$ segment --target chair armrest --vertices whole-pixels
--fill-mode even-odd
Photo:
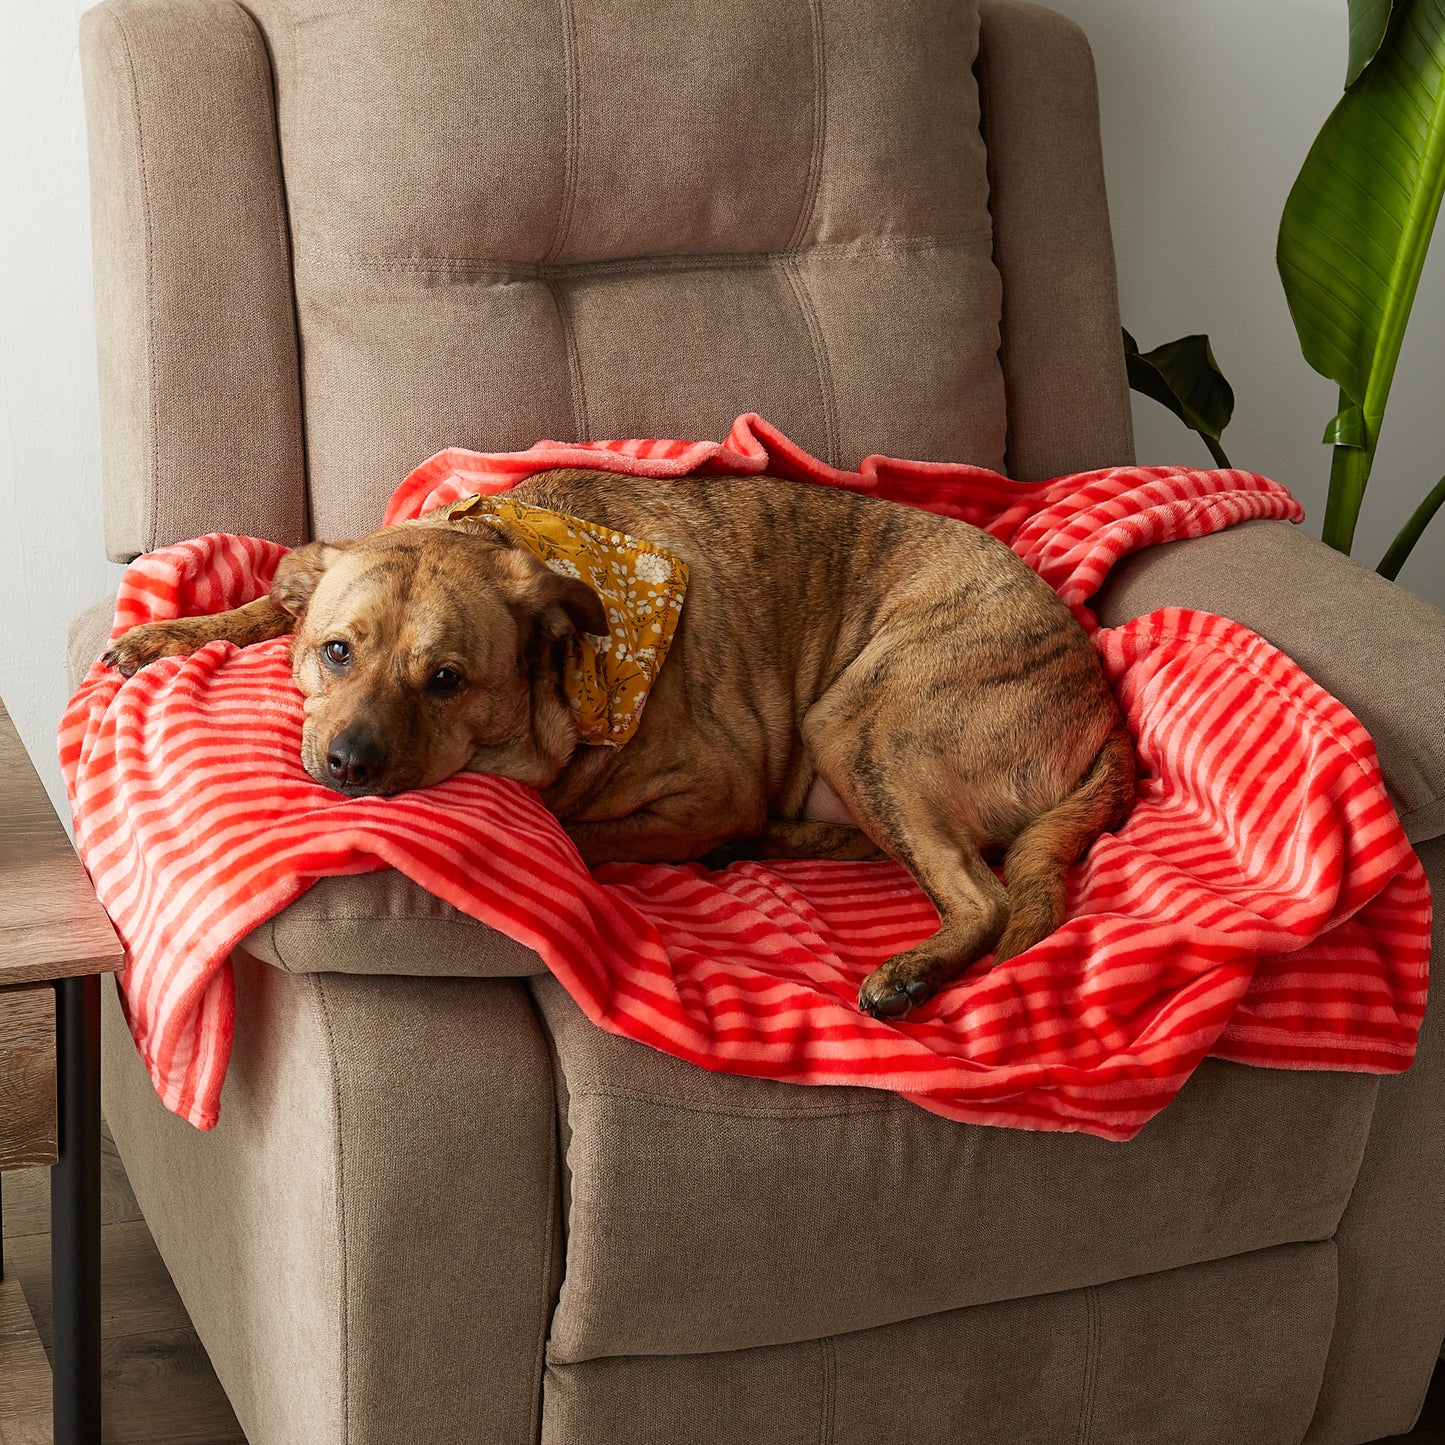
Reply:
[[[548,972],[538,953],[432,895],[391,867],[375,872],[318,879],[299,899],[249,933],[238,946],[255,957],[293,974],[328,973],[425,977],[523,978]]]
[[[1093,604],[1105,626],[1114,626],[1164,606],[1191,607],[1223,615],[1247,626],[1287,653],[1306,673],[1353,711],[1374,739],[1388,789],[1413,844],[1445,834],[1445,613],[1282,521],[1252,521],[1206,537],[1151,547],[1118,564]]]
[[[561,1278],[561,1194],[557,1103],[547,1041],[523,985],[511,981],[290,976],[238,954],[236,965],[236,1028],[219,1127],[205,1134],[164,1110],[131,1044],[112,988],[104,988],[104,1108],[147,1221],[248,1439],[280,1445],[485,1441],[492,1445],[530,1445],[538,1439],[545,1338]]]
[[[101,654],[108,640],[115,609],[115,598],[104,598],[70,620],[67,636],[67,666],[70,690],[74,692]]]

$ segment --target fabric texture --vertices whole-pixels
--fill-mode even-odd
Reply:
[[[1006,398],[999,359],[1000,279],[993,261],[986,160],[973,67],[978,51],[977,0],[821,0],[789,7],[762,0],[673,0],[662,14],[650,0],[569,0],[569,4],[516,5],[504,0],[257,0],[249,6],[270,43],[293,244],[297,321],[303,351],[308,487],[313,534],[332,540],[371,529],[396,478],[441,447],[458,443],[489,451],[525,447],[538,437],[721,436],[739,412],[759,410],[830,462],[854,467],[869,450],[1003,466]]]
[[[522,1445],[537,1440],[543,1346],[558,1282],[555,1112],[545,1042],[522,988],[513,982],[293,977],[238,955],[235,990],[240,1027],[223,1125],[205,1136],[162,1109],[130,1043],[114,989],[103,985],[103,1105],[145,1217],[248,1440],[266,1445],[387,1445],[476,1439]]]
[[[300,700],[287,679],[285,639],[239,652],[223,642],[123,680],[96,669],[66,711],[60,743],[82,854],[130,952],[124,983],[135,1038],[168,1105],[202,1127],[213,1126],[233,1024],[226,955],[246,932],[300,894],[311,876],[391,866],[536,950],[597,1023],[713,1067],[805,1082],[860,1083],[898,1090],[948,1117],[1131,1137],[1209,1052],[1251,1063],[1396,1071],[1408,1065],[1425,1002],[1429,891],[1380,784],[1374,750],[1359,723],[1264,642],[1224,619],[1166,610],[1096,640],[1139,745],[1144,777],[1139,804],[1120,835],[1101,839],[1072,880],[1069,921],[1021,958],[949,989],[900,1026],[869,1019],[853,1007],[857,983],[873,965],[937,927],[931,904],[895,865],[794,861],[729,868],[611,865],[590,877],[560,827],[526,788],[465,774],[423,793],[347,801],[313,783],[299,767]],[[829,469],[756,417],[741,417],[725,442],[635,441],[566,447],[542,442],[521,457],[441,453],[399,486],[386,517],[411,516],[473,492],[500,492],[524,474],[583,461],[635,476],[764,472],[867,491],[987,525],[1047,579],[1082,619],[1109,566],[1128,550],[1256,515],[1299,516],[1285,490],[1249,474],[1138,468],[1027,488],[976,468],[870,458],[857,475]],[[117,631],[151,616],[237,605],[267,586],[283,548],[250,539],[212,537],[139,562],[117,608]]]
[[[982,131],[986,147],[995,262],[1003,284],[1000,358],[1006,381],[1007,433],[1006,472],[1025,482],[1107,466],[1135,461],[1130,397],[1122,352],[1114,254],[1108,213],[1093,61],[1086,36],[1074,22],[1041,6],[1009,0],[981,0],[978,76]]]
[[[1229,617],[1265,637],[1364,722],[1379,753],[1385,780],[1410,841],[1420,843],[1445,832],[1445,613],[1298,529],[1257,520],[1175,547],[1146,549],[1122,561],[1105,582],[1096,604],[1101,621],[1115,627],[1162,606],[1197,608]]]
[[[1440,1128],[1440,1097],[1445,1084],[1445,1034],[1437,1002],[1422,1027],[1416,1060],[1408,1072],[1379,1082],[1369,1139],[1346,1211],[1334,1236],[1339,1259],[1338,1307],[1326,1374],[1305,1445],[1346,1445],[1408,1432],[1414,1425],[1435,1368],[1445,1330],[1445,1232],[1440,1228],[1441,1181],[1445,1176],[1445,1131]],[[1445,887],[1445,837],[1420,844],[1417,850],[1436,895]],[[1434,957],[1445,957],[1445,915],[1438,910],[1434,926]]]
[[[80,51],[85,85],[108,554],[118,562],[214,528],[216,498],[224,494],[231,527],[290,544],[306,540],[300,385],[286,212],[278,157],[271,71],[264,39],[246,10],[227,0],[129,0],[94,7],[80,19]]]
[[[820,1445],[936,1445],[945,1441],[981,1445],[1268,1445],[1301,1439],[1317,1387],[1335,1305],[1333,1246],[1325,1242],[1290,1246],[1108,1285],[970,1309],[798,1344],[707,1356],[618,1357],[569,1366],[549,1361],[544,1388],[543,1445],[676,1445]],[[947,1255],[930,1262],[940,1270],[952,1265]]]
[[[1082,1134],[961,1126],[883,1091],[856,1087],[817,1089],[705,1070],[595,1027],[555,979],[543,976],[528,983],[553,1053],[565,1174],[566,1266],[548,1348],[552,1361],[741,1350],[815,1338],[1007,1299],[1040,1296],[1334,1235],[1349,1204],[1382,1080],[1369,1074],[1255,1068],[1207,1058],[1164,1110],[1124,1146]]]
[[[247,934],[239,948],[291,973],[323,972],[390,975],[521,978],[548,972],[534,950],[453,907],[393,869],[378,872],[318,878],[300,898]]]
[[[594,637],[581,629],[569,637],[561,682],[584,744],[620,749],[635,734],[652,684],[668,655],[685,599],[688,568],[675,557],[645,539],[615,533],[582,519],[536,507],[512,498],[475,495],[437,507],[435,515],[451,520],[480,520],[499,529],[558,574],[583,581],[598,596],[606,612],[608,633]]]

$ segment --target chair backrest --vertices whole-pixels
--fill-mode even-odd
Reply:
[[[400,476],[443,445],[513,450],[543,437],[721,436],[739,411],[759,411],[816,454],[850,467],[870,452],[974,461],[1028,478],[1130,459],[1131,443],[1090,57],[1079,31],[1050,12],[1009,0],[725,0],[360,0],[346,6],[287,0],[108,0],[84,17],[82,47],[90,133],[108,548],[118,558],[212,529],[249,531],[287,542],[370,530]]]

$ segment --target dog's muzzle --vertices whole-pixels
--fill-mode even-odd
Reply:
[[[353,796],[383,791],[382,782],[389,761],[387,753],[375,731],[365,723],[352,725],[336,735],[327,748],[324,761],[325,776],[318,779],[337,790]]]

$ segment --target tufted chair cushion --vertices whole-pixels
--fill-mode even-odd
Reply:
[[[496,0],[370,0],[340,7],[315,0],[262,0],[254,7],[271,52],[293,253],[313,534],[336,537],[370,529],[400,475],[442,445],[519,449],[540,438],[723,434],[737,413],[757,409],[815,452],[849,467],[871,452],[1004,465],[1004,386],[998,359],[1001,289],[995,268],[976,80],[979,20],[974,0],[820,0],[784,7],[762,0],[570,0],[558,5]]]

